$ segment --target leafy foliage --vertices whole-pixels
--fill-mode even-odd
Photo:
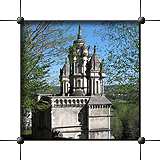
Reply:
[[[31,131],[25,130],[22,132],[22,135],[31,135],[33,133]]]
[[[116,139],[137,139],[139,136],[139,107],[136,107],[132,104],[127,104],[120,102],[113,102],[113,105],[117,107],[115,110],[116,114],[115,113],[115,117],[112,118],[111,122],[111,126],[112,132],[114,135]]]
[[[111,124],[112,132],[117,139],[137,139],[139,136],[139,26],[138,22],[97,22],[97,25],[99,25],[100,29],[95,29],[95,36],[101,36],[102,42],[105,44],[103,48],[98,47],[99,53],[106,52],[100,55],[103,55],[106,73],[105,85],[111,86],[105,89],[106,96],[111,100],[113,104],[113,108],[115,111],[115,117],[111,118]]]
[[[52,83],[49,83],[49,79],[52,78],[50,73],[51,65],[61,63],[63,58],[66,54],[68,45],[73,39],[72,35],[68,33],[72,25],[66,25],[64,28],[63,23],[59,22],[45,22],[24,22],[21,29],[22,33],[21,46],[22,46],[21,51],[21,99],[22,115],[26,116],[29,111],[32,110],[32,112],[36,112],[36,110],[44,110],[51,106],[49,104],[40,101],[38,102],[35,94],[39,93],[43,93],[43,91],[52,89],[50,87],[55,85],[53,80]]]

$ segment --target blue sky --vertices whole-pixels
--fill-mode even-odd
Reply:
[[[97,37],[93,36],[94,29],[98,27],[94,21],[94,23],[92,22],[77,22],[75,23],[74,23],[71,29],[73,31],[69,32],[74,36],[76,41],[78,32],[79,24],[81,24],[82,32],[82,39],[86,41],[86,45],[89,46],[90,44],[91,50],[91,54],[93,54],[94,49],[94,45],[98,44],[99,46],[103,46],[104,44],[105,43],[101,42],[101,37]],[[50,72],[51,72],[51,76],[53,77],[57,77],[58,79],[59,75],[59,72],[61,67],[62,69],[63,65],[56,65],[54,66],[53,66]],[[64,61],[65,63],[65,58],[68,56],[64,57]],[[73,45],[73,41],[72,43],[69,45]],[[62,26],[65,27],[65,26],[66,25]]]
[[[91,47],[91,54],[93,54],[94,50],[94,45],[97,45],[97,53],[99,56],[101,60],[106,57],[105,49],[102,49],[102,53],[98,52],[98,47],[100,48],[105,46],[105,47],[109,48],[109,49],[109,50],[113,50],[111,47],[110,49],[109,47],[108,43],[109,39],[108,40],[106,36],[106,40],[104,41],[101,40],[101,36],[94,36],[94,32],[96,28],[97,29],[99,30],[100,28],[99,24],[95,21],[86,21],[88,22],[82,21],[77,21],[72,24],[72,28],[71,34],[76,38],[72,41],[76,40],[78,32],[79,24],[81,24],[82,32],[82,39],[86,41],[86,45]],[[59,82],[59,72],[61,67],[62,69],[63,65],[55,65],[57,66],[52,66],[51,73],[52,73],[52,77],[57,78],[57,82]],[[65,64],[65,58],[69,56],[67,54],[63,61]],[[64,22],[64,24],[67,23],[65,24],[69,23],[70,24],[72,22]],[[114,41],[111,43],[116,44],[116,42]],[[114,29],[110,31],[110,32],[114,32]],[[73,43],[73,42],[70,44],[72,47]],[[130,51],[131,51],[131,48],[127,50]],[[129,23],[126,25],[130,25]],[[106,34],[108,34],[107,32],[106,30]],[[116,51],[117,48],[114,49]],[[65,26],[66,25],[62,26],[65,27]],[[118,46],[119,48],[121,47],[119,46]],[[124,45],[123,47],[125,47]],[[50,80],[52,80],[51,78]]]
[[[91,54],[93,54],[94,50],[94,45],[99,44],[97,45],[102,46],[105,44],[101,41],[101,37],[93,36],[93,34],[95,30],[96,27],[98,27],[96,24],[96,22],[93,23],[91,20],[91,22],[77,21],[76,23],[75,21],[72,27],[72,31],[73,29],[72,33],[71,31],[72,35],[76,38],[73,40],[76,40],[77,39],[79,24],[81,24],[82,32],[82,39],[86,41],[86,45],[89,46],[90,44],[91,50]],[[63,65],[55,65],[57,66],[53,66],[51,72],[52,73],[54,77],[58,77],[59,75],[59,71],[61,67],[62,69]],[[68,56],[64,57],[64,64],[65,62],[65,58]],[[70,45],[72,46],[73,45],[73,41]],[[65,28],[65,25],[64,26]]]

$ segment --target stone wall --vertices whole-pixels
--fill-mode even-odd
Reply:
[[[107,131],[102,131],[104,132],[100,131],[99,132],[97,131],[95,132],[89,132],[89,139],[108,139],[109,137],[109,132]]]
[[[108,129],[109,128],[108,121],[108,117],[93,117],[91,118],[90,116],[89,121],[89,128],[90,130],[95,129]]]
[[[109,137],[109,131],[110,127],[109,120],[109,110],[108,105],[92,105],[87,109],[89,110],[88,125],[89,133],[89,137],[87,138],[92,139],[108,139]]]
[[[83,107],[77,107],[73,108],[69,107],[64,107],[66,108],[52,108],[52,128],[57,127],[73,126],[79,125],[81,123],[78,120],[78,114],[82,108]]]
[[[89,108],[89,116],[105,116],[109,115],[109,108],[106,108],[98,107],[98,105],[94,105],[96,106],[93,108]]]
[[[52,129],[54,129],[60,131],[63,135],[65,137],[69,137],[78,138],[76,134],[81,135],[82,130],[83,118],[84,114],[83,113],[81,114],[82,109],[83,111],[83,107],[63,107],[61,108],[52,108],[51,117],[52,125]]]

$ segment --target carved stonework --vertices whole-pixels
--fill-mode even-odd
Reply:
[[[66,58],[65,63],[62,69],[60,69],[60,73],[61,93],[57,95],[48,96],[51,100],[52,105],[51,110],[46,113],[44,117],[45,117],[44,122],[46,126],[51,126],[50,131],[52,131],[52,137],[71,137],[76,139],[80,138],[87,139],[108,139],[110,134],[110,112],[111,102],[105,97],[104,92],[104,81],[105,75],[104,64],[104,60],[101,61],[99,57],[96,52],[96,46],[94,46],[94,53],[91,54],[90,46],[86,46],[86,42],[82,40],[81,30],[81,26],[79,26],[79,30],[77,40],[75,40],[72,47],[70,47],[69,54],[68,58],[69,58],[68,65]],[[42,95],[37,98],[41,100]],[[48,125],[49,121],[52,123]]]

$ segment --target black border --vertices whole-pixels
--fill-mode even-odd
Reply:
[[[144,16],[146,20],[144,24],[140,24],[141,30],[140,32],[142,40],[140,40],[140,46],[141,50],[145,50],[146,45],[147,47],[147,51],[142,55],[140,52],[140,77],[142,76],[144,78],[140,79],[140,84],[141,82],[140,89],[140,107],[142,110],[141,106],[142,100],[144,100],[144,104],[147,100],[147,105],[143,107],[143,112],[141,112],[141,116],[145,120],[140,120],[144,124],[141,129],[142,131],[142,135],[140,131],[140,135],[144,136],[146,142],[144,144],[140,145],[139,144],[136,140],[102,140],[90,140],[93,141],[98,141],[102,142],[103,141],[107,141],[107,145],[111,146],[107,149],[112,149],[116,150],[116,155],[118,151],[115,149],[115,145],[113,146],[112,147],[111,141],[116,141],[120,144],[118,148],[122,147],[120,143],[122,142],[126,143],[130,141],[133,141],[132,144],[135,143],[140,146],[140,153],[141,155],[142,152],[142,157],[140,156],[140,158],[144,157],[144,153],[146,154],[152,151],[145,146],[150,145],[156,150],[153,145],[152,141],[158,142],[159,140],[158,134],[155,129],[154,129],[155,131],[152,136],[150,129],[151,130],[156,127],[157,126],[150,122],[148,126],[145,128],[146,121],[154,118],[154,120],[155,124],[158,120],[159,122],[158,114],[156,118],[151,115],[156,113],[158,109],[157,108],[155,112],[152,111],[152,107],[153,109],[159,105],[153,100],[158,100],[159,98],[157,95],[156,98],[152,95],[148,96],[145,92],[145,87],[150,88],[149,83],[152,83],[153,86],[158,85],[159,83],[156,76],[152,73],[156,70],[150,71],[149,72],[150,67],[144,67],[150,65],[154,69],[159,67],[159,61],[157,55],[159,56],[157,49],[155,46],[159,46],[159,42],[150,38],[153,36],[150,33],[146,42],[145,38],[149,31],[151,31],[155,37],[159,37],[160,34],[158,32],[159,27],[157,26],[152,27],[153,23],[155,24],[159,24],[158,21],[159,17],[158,16],[158,12],[159,10],[155,8],[155,4],[153,4],[149,2],[145,2],[141,3],[140,1],[140,5],[138,5],[138,8],[140,8],[140,14],[136,14],[135,12],[134,16],[131,16],[131,14],[129,14],[130,7],[129,6],[127,10],[125,10],[125,14],[123,11],[118,13],[115,17],[109,19],[107,14],[101,13],[101,11],[99,12],[101,16],[100,15],[101,19],[106,20],[106,19],[110,20],[114,20],[114,19],[122,21],[121,18],[115,18],[118,17],[126,17],[126,13],[128,13],[129,17],[130,18],[124,18],[123,21],[126,20],[129,19],[137,21],[137,20],[140,16]],[[17,46],[17,43],[20,43],[20,25],[16,22],[16,18],[18,18],[21,14],[21,9],[22,7],[22,17],[24,17],[24,20],[28,19],[30,20],[37,19],[37,13],[38,9],[36,11],[35,7],[40,9],[40,4],[34,4],[32,7],[31,3],[22,2],[22,6],[18,3],[17,3],[15,8],[15,2],[10,2],[13,4],[8,5],[6,4],[7,8],[9,6],[10,14],[9,16],[5,15],[5,11],[4,13],[3,24],[3,29],[1,30],[7,32],[3,40],[3,44],[8,43],[5,45],[1,47],[5,48],[3,55],[7,57],[4,58],[5,62],[7,59],[7,68],[10,67],[9,71],[11,71],[8,76],[8,71],[2,76],[6,78],[4,79],[10,80],[7,84],[8,87],[9,85],[9,91],[11,92],[5,92],[5,102],[8,102],[3,106],[3,113],[7,113],[5,117],[3,117],[3,121],[1,122],[8,122],[8,118],[11,123],[17,124],[17,130],[14,124],[14,126],[10,125],[7,128],[3,123],[1,127],[5,129],[6,132],[1,135],[3,137],[1,141],[4,147],[6,144],[6,148],[3,149],[4,153],[8,155],[12,153],[8,152],[5,152],[5,150],[8,151],[19,148],[19,144],[15,144],[19,134],[20,133],[19,128],[19,121],[20,117],[19,115],[20,111],[18,111],[18,117],[17,114],[17,109],[15,109],[19,106],[20,102],[19,94],[14,95],[15,91],[20,91],[19,85],[20,81],[14,82],[15,78],[15,77],[19,77],[16,79],[20,79],[20,73],[19,64],[15,62],[15,59],[21,60],[19,59],[21,58],[16,55],[20,52],[20,46]],[[83,16],[82,10],[77,5],[77,12],[69,12],[70,15],[74,15],[77,19],[84,19]],[[54,10],[54,4],[53,6],[53,10],[50,10],[51,13],[50,16],[46,16],[48,19],[54,19],[53,15],[56,15],[57,20],[59,20],[63,18],[59,18]],[[29,145],[30,146],[27,141],[26,139],[25,141],[22,145],[23,147],[22,151],[23,155],[26,154],[27,149],[24,145],[25,143]],[[98,11],[96,11],[96,14],[94,13],[97,6],[95,3],[92,11],[93,15],[97,14]],[[102,146],[97,147],[97,143],[94,147],[94,151],[98,151],[100,147],[102,150]],[[57,149],[61,151],[67,147],[69,147],[63,144],[64,146]],[[37,147],[38,148],[37,144],[33,146],[33,142],[30,142],[32,146],[31,150]],[[84,17],[91,20],[95,20],[96,15],[93,19],[92,18],[88,18],[84,12]],[[44,18],[44,12],[48,10],[47,9],[38,16]],[[44,151],[46,149],[42,150],[41,151],[42,145],[40,145],[39,149],[39,153]],[[28,12],[32,10],[32,15],[30,18]],[[141,75],[141,70],[148,73],[146,74],[148,75],[143,74]],[[76,151],[80,151],[83,150],[81,147],[76,149]],[[147,8],[146,10],[144,9],[146,4],[144,3],[149,3]],[[54,142],[54,146],[53,151],[56,147],[56,145],[60,145]],[[64,16],[63,20],[68,19],[68,15],[66,14],[67,17]],[[10,137],[10,139],[5,142],[3,140],[8,139],[5,137]],[[142,64],[141,59],[141,58],[146,59]],[[153,7],[154,13],[153,11],[147,12]],[[151,91],[149,88],[146,92],[151,93]],[[20,146],[20,153],[19,151],[17,152],[21,154],[21,145]],[[14,132],[14,134],[8,134],[6,133],[11,133],[9,132]],[[32,153],[36,153],[36,151],[29,151]],[[12,72],[15,76],[10,76]],[[88,149],[89,149],[93,148],[90,145]],[[156,140],[152,140],[152,137],[156,138],[154,139]],[[114,15],[109,15],[110,18]],[[109,13],[112,14],[113,10]],[[146,96],[142,97],[142,95],[143,94]],[[142,11],[141,9],[141,5],[142,3]],[[147,85],[143,85],[146,83],[147,81]],[[142,84],[141,79],[144,83]],[[153,157],[155,155],[152,155],[152,159]],[[24,158],[22,155],[22,160]],[[113,8],[112,7],[108,5],[109,7]],[[19,12],[19,8],[20,10],[20,15]],[[13,155],[14,151],[12,154],[13,159]],[[67,8],[68,10],[71,8]],[[18,69],[18,73],[17,75],[17,71]],[[151,136],[151,140],[149,140],[150,138]],[[73,140],[71,141],[75,141],[77,140]],[[9,143],[14,143],[14,146],[13,144]],[[116,142],[116,146],[118,145]],[[44,142],[40,142],[43,143],[44,145]],[[102,10],[101,7],[100,10]],[[149,132],[149,134],[146,133]],[[17,156],[16,153],[15,156]],[[73,20],[75,19],[70,19]],[[8,46],[9,43],[9,48]],[[141,91],[144,90],[143,92]],[[15,117],[16,114],[16,119]],[[8,142],[11,141],[13,142]],[[106,150],[106,149],[105,150],[104,154]],[[158,154],[158,149],[157,152]],[[70,152],[73,153],[75,152]],[[143,67],[142,66],[143,63]]]

